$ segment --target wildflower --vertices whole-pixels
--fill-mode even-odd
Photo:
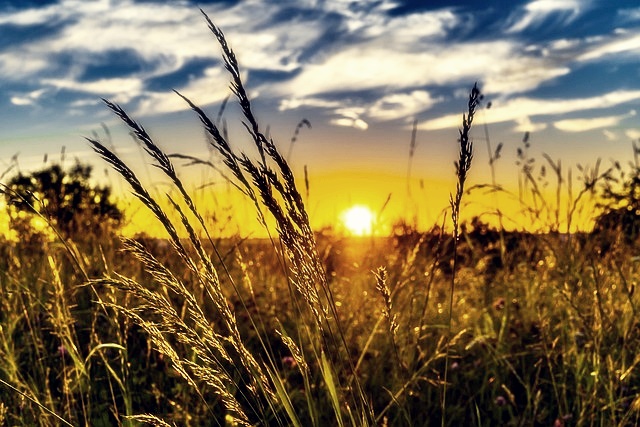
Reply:
[[[505,397],[501,395],[498,395],[494,401],[494,402],[497,406],[502,407],[506,405],[507,403],[507,401]]]
[[[500,297],[495,300],[493,304],[493,308],[498,311],[504,309],[506,302],[504,298]]]
[[[296,367],[297,365],[297,363],[295,359],[291,356],[287,356],[282,358],[282,364],[287,368],[291,369]]]
[[[61,344],[57,347],[58,355],[61,357],[63,357],[67,355],[69,353],[64,345],[65,344]]]

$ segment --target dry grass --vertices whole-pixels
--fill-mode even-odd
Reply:
[[[203,15],[219,44],[255,153],[237,153],[231,147],[224,129],[193,101],[179,94],[201,120],[212,150],[222,159],[227,179],[251,201],[270,238],[266,240],[227,241],[216,237],[171,161],[180,155],[166,155],[143,128],[116,104],[104,102],[131,129],[150,160],[174,186],[167,195],[153,195],[126,163],[96,137],[88,140],[94,149],[122,178],[166,232],[166,239],[103,239],[98,248],[61,237],[42,246],[2,242],[0,252],[0,424],[15,425],[292,425],[299,426],[436,425],[638,425],[639,419],[638,295],[635,291],[640,266],[630,254],[638,245],[619,238],[606,248],[586,235],[526,234],[493,229],[478,221],[462,228],[460,217],[473,154],[470,130],[481,96],[478,87],[472,89],[460,132],[456,191],[451,197],[452,235],[443,232],[444,224],[427,233],[410,232],[389,239],[361,240],[315,235],[289,164],[256,120],[242,80],[239,65],[221,30]],[[534,188],[530,214],[558,225],[560,198],[548,203],[535,187],[531,168],[523,171],[523,182]],[[603,176],[597,170],[567,208],[569,214]],[[561,163],[546,159],[557,177],[558,193],[565,187]],[[212,161],[188,158],[208,168]],[[501,264],[491,266],[497,252]],[[412,139],[410,161],[416,144]]]

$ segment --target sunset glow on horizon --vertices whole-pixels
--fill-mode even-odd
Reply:
[[[308,185],[305,203],[314,228],[341,226],[341,212],[359,203],[375,213],[385,206],[373,233],[388,233],[397,220],[425,229],[440,222],[455,184],[456,141],[469,90],[477,82],[485,97],[471,128],[475,149],[468,186],[486,186],[466,198],[465,219],[476,215],[493,224],[539,230],[567,223],[569,188],[577,195],[583,187],[579,170],[610,167],[614,160],[626,167],[632,153],[631,141],[640,138],[637,113],[640,100],[638,57],[640,50],[640,9],[635,1],[571,1],[518,0],[510,3],[461,1],[418,2],[407,0],[386,0],[378,2],[290,2],[223,0],[200,1],[78,0],[48,0],[44,2],[7,1],[0,4],[0,29],[4,37],[0,49],[0,108],[0,172],[13,167],[12,173],[33,171],[57,160],[65,146],[67,167],[77,159],[93,164],[96,181],[109,183],[119,197],[126,198],[128,187],[93,154],[84,137],[98,136],[155,189],[161,187],[149,159],[131,139],[126,128],[100,101],[101,96],[117,103],[149,131],[155,142],[166,152],[188,155],[223,166],[204,138],[200,122],[174,90],[181,92],[215,119],[219,113],[234,151],[258,156],[242,123],[241,110],[229,90],[230,78],[221,61],[220,50],[197,7],[201,7],[225,33],[235,53],[262,132],[268,133],[291,164],[301,189]],[[195,188],[206,185],[200,197],[221,201],[203,203],[203,209],[220,219],[232,208],[235,225],[225,224],[225,234],[242,224],[251,233],[262,233],[245,201],[220,191],[229,186],[220,174],[189,167],[176,160],[182,178]],[[529,187],[534,184],[553,201],[537,219],[529,214],[537,208]],[[590,210],[584,198],[579,229],[588,228]],[[552,161],[562,163],[561,182],[551,175]],[[559,203],[554,191],[558,184],[564,192]],[[533,169],[525,180],[524,162]]]
[[[370,236],[373,232],[375,221],[375,215],[368,207],[361,205],[356,205],[351,207],[342,213],[341,218],[343,225],[351,235],[358,236]]]

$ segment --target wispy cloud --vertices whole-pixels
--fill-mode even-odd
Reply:
[[[373,121],[408,120],[456,97],[456,89],[479,81],[485,93],[496,101],[487,119],[496,122],[515,121],[517,131],[529,126],[540,130],[548,124],[537,117],[601,107],[581,102],[607,102],[608,96],[547,101],[533,97],[532,92],[569,75],[586,61],[594,62],[622,55],[636,55],[640,44],[640,31],[632,28],[615,32],[610,28],[588,37],[567,37],[557,32],[540,42],[526,34],[542,26],[561,27],[579,21],[594,4],[592,0],[534,0],[501,15],[506,22],[483,28],[479,17],[461,8],[444,8],[391,15],[397,1],[353,2],[338,0],[271,1],[249,0],[240,2],[209,4],[204,8],[227,35],[252,89],[275,102],[281,111],[305,107],[325,109],[332,124],[362,128]],[[129,104],[140,114],[150,115],[177,111],[187,108],[169,89],[175,88],[202,104],[218,102],[228,94],[227,78],[220,63],[220,51],[196,7],[188,1],[152,2],[129,0],[61,0],[50,5],[0,13],[0,24],[26,28],[43,24],[56,30],[44,37],[23,38],[19,44],[0,47],[0,80],[24,85],[7,96],[14,105],[27,106],[64,91],[70,108],[78,107],[74,102],[104,96]],[[423,129],[456,126],[460,117],[447,115],[422,123]],[[100,74],[112,58],[122,58],[122,52],[127,52],[126,69],[114,74]],[[634,91],[620,91],[609,96],[629,95]],[[344,100],[336,101],[337,94],[345,94]],[[193,72],[194,62],[202,65]]]
[[[636,112],[633,109],[630,113],[622,115],[598,117],[586,118],[570,119],[560,120],[553,123],[555,128],[568,132],[581,132],[616,126],[624,119],[635,116]]]
[[[178,72],[192,60],[209,59],[212,64],[219,63],[219,49],[196,7],[185,2],[150,3],[128,0],[87,2],[74,0],[63,0],[51,6],[16,12],[6,12],[0,15],[0,25],[5,24],[29,26],[49,22],[59,22],[60,29],[49,37],[6,47],[0,54],[0,78],[19,81],[27,79],[35,85],[44,85],[55,90],[66,89],[104,96],[118,95],[119,99],[126,100],[142,97],[149,79]],[[309,21],[285,22],[267,28],[265,23],[281,10],[264,2],[253,1],[251,9],[246,3],[232,7],[212,6],[212,13],[224,28],[245,69],[292,71],[298,67],[297,57],[321,32]],[[121,50],[134,51],[141,68],[119,79],[85,75],[92,66],[103,62],[105,54]],[[159,106],[158,113],[174,109],[161,102],[146,104],[145,111],[151,113],[155,104]],[[189,91],[189,85],[177,88]],[[205,83],[210,83],[209,76],[204,76]],[[162,96],[156,94],[145,98],[157,98]],[[226,80],[220,80],[219,84],[226,86]],[[264,24],[260,31],[253,31]],[[250,10],[254,15],[245,13]]]
[[[15,95],[10,98],[10,102],[15,105],[20,106],[28,106],[35,105],[40,97],[47,92],[47,89],[41,89],[35,90],[30,92],[23,95]]]
[[[640,7],[636,7],[634,8],[629,8],[621,9],[617,11],[617,19],[622,22],[629,22],[640,21]]]
[[[613,131],[611,131],[606,129],[602,131],[603,134],[608,141],[615,141],[619,139],[618,134],[617,134]]]
[[[189,98],[198,105],[205,105],[222,101],[230,92],[228,87],[225,83],[227,78],[221,67],[211,68],[205,69],[204,76],[196,79],[192,79],[184,87],[179,88],[179,92]],[[169,113],[187,109],[188,105],[172,91],[160,92],[145,91],[140,97],[136,114],[139,115],[149,115],[161,113]],[[205,92],[201,88],[208,88]],[[246,79],[246,72],[244,76]]]
[[[510,33],[514,33],[521,32],[525,30],[538,28],[550,18],[556,18],[558,25],[565,25],[575,20],[590,2],[587,0],[536,0],[528,3],[517,12],[511,19],[512,22],[505,32]]]
[[[362,110],[357,108],[353,109],[340,109],[336,110],[336,114],[341,117],[335,118],[330,120],[330,124],[331,123],[338,126],[349,127],[353,127],[361,130],[365,130],[369,127],[368,123],[361,118]]]
[[[533,117],[547,117],[577,112],[604,109],[640,100],[640,90],[634,91],[616,91],[593,97],[570,99],[538,99],[521,97],[503,101],[498,100],[494,101],[491,110],[485,117],[486,123],[497,123],[513,121],[529,120]],[[429,130],[458,127],[460,119],[460,114],[453,114],[426,121],[420,124],[420,128]],[[595,126],[599,128],[604,126]]]
[[[91,81],[83,82],[70,79],[43,79],[41,83],[61,89],[65,89],[105,96],[116,94],[128,94],[137,95],[141,92],[143,85],[140,79],[134,78],[112,78],[110,79],[99,79]]]
[[[634,129],[630,129],[626,131],[625,130],[625,135],[632,140],[640,140],[640,130]]]
[[[596,38],[592,41],[590,49],[586,50],[576,58],[579,61],[591,61],[603,58],[603,57],[612,55],[623,54],[635,57],[640,57],[640,30],[619,30],[614,34],[609,36]]]
[[[387,95],[376,101],[368,110],[368,115],[376,119],[387,120],[410,117],[418,113],[429,109],[442,98],[433,98],[429,92],[422,90],[416,90],[408,93],[400,93]]]
[[[351,100],[345,100],[337,101],[311,97],[286,99],[280,102],[279,111],[284,111],[299,108],[303,106],[330,110],[335,117],[331,119],[332,123],[341,126],[350,126],[365,130],[368,126],[365,120],[372,118],[379,121],[383,121],[412,118],[416,115],[430,108],[442,99],[438,97],[433,97],[428,91],[420,90],[415,90],[408,92],[396,92],[384,95],[377,99],[363,106]]]

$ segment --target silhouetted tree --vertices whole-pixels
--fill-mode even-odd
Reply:
[[[39,213],[50,221],[63,236],[83,240],[87,237],[98,237],[119,227],[123,219],[123,213],[111,200],[111,190],[108,186],[103,187],[92,185],[90,179],[93,167],[78,163],[67,172],[59,165],[55,164],[41,170],[26,175],[21,173],[13,177],[6,185],[3,192],[6,200],[12,227],[21,234],[25,232],[26,222],[30,221],[28,213]]]
[[[618,171],[618,177],[609,176],[604,183],[601,194],[602,202],[598,205],[605,210],[597,217],[594,227],[594,233],[598,233],[603,237],[619,237],[621,241],[628,244],[636,241],[640,236],[640,164],[639,159],[640,147],[633,143],[635,162],[631,163],[631,171],[626,173],[617,161],[614,165],[614,169]]]

